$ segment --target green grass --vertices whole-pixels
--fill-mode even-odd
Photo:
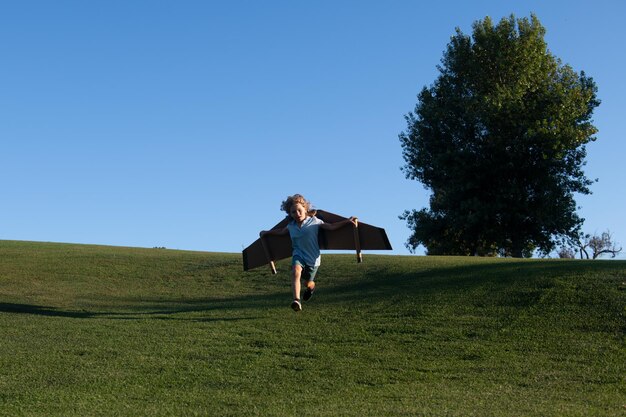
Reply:
[[[626,351],[625,347],[626,265],[625,261],[525,260],[443,257],[366,256],[363,264],[357,265],[352,255],[323,255],[316,294],[300,314],[290,311],[289,261],[280,262],[277,277],[262,269],[243,273],[240,255],[79,245],[0,241],[0,414],[8,416],[184,416],[203,415],[316,416],[624,416],[626,412]]]

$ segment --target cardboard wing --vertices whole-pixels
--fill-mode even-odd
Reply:
[[[335,250],[357,250],[357,262],[361,261],[361,250],[391,250],[392,248],[384,229],[364,223],[358,221],[358,227],[349,224],[334,231],[320,229],[318,240],[320,249]],[[243,251],[243,267],[245,271],[269,264],[272,272],[276,274],[274,262],[292,256],[291,240],[288,234],[283,236],[266,236],[258,239]],[[347,218],[319,209],[316,216],[326,223],[334,223],[348,219]],[[272,228],[272,230],[286,227],[289,221],[288,217]]]

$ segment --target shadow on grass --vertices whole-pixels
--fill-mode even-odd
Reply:
[[[522,284],[527,287],[532,283],[540,288],[553,282],[555,278],[565,279],[572,276],[583,273],[608,274],[617,274],[626,275],[626,263],[587,261],[574,261],[570,262],[556,261],[507,261],[490,264],[464,265],[443,268],[437,267],[414,272],[404,271],[389,273],[383,269],[371,270],[358,282],[337,285],[332,288],[337,297],[344,298],[360,294],[371,294],[378,298],[383,298],[405,294],[420,294],[426,297],[437,294],[451,292],[466,292],[476,287],[501,288],[509,288],[515,284]]]
[[[93,317],[94,313],[74,311],[60,311],[53,307],[41,306],[26,304],[0,303],[0,312],[9,313],[14,313],[38,315],[44,316],[76,318],[88,318]]]
[[[183,308],[167,308],[156,310],[152,308],[148,311],[139,312],[135,309],[127,312],[118,312],[112,311],[108,312],[80,311],[63,310],[53,307],[28,304],[4,303],[0,303],[0,313],[26,314],[39,316],[69,318],[82,319],[91,319],[96,318],[118,320],[137,320],[146,319],[169,320],[182,320],[202,322],[223,321],[231,321],[252,320],[257,317],[212,317],[188,318],[166,317],[180,313],[205,312],[209,310],[219,308],[195,308],[191,307]]]
[[[590,272],[597,274],[625,275],[625,262],[615,261],[507,261],[495,263],[441,267],[434,263],[430,269],[422,266],[420,271],[412,271],[409,266],[393,267],[380,267],[358,270],[328,267],[328,279],[318,297],[323,297],[323,304],[378,302],[392,299],[396,297],[411,296],[424,300],[438,294],[462,294],[479,287],[483,287],[504,299],[495,301],[510,305],[525,306],[536,302],[543,290],[553,286],[556,278],[563,279],[576,274]],[[287,307],[290,301],[289,291],[282,291],[259,294],[249,293],[233,297],[209,298],[192,298],[172,300],[141,298],[123,298],[111,299],[111,311],[70,311],[48,306],[24,304],[0,303],[0,312],[81,319],[97,318],[127,320],[155,319],[160,320],[180,320],[204,322],[213,321],[250,320],[257,318],[259,310]],[[210,313],[219,310],[221,317],[226,313],[249,311],[250,315],[242,317],[236,315],[216,318],[193,316],[194,313]],[[245,279],[265,281],[266,276],[260,273],[245,275]],[[333,282],[332,274],[342,274],[353,276]],[[509,290],[519,283],[524,283],[519,291]]]

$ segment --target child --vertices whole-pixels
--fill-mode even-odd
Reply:
[[[311,205],[301,194],[296,194],[287,198],[281,205],[281,210],[285,211],[292,219],[285,228],[261,232],[260,235],[284,235],[289,234],[292,242],[292,288],[294,299],[290,307],[297,312],[303,309],[300,301],[301,279],[305,280],[306,288],[303,295],[303,300],[308,301],[315,290],[315,276],[321,261],[320,251],[318,241],[318,233],[320,228],[327,230],[335,230],[350,223],[356,224],[356,218],[352,217],[341,222],[333,223],[325,223],[316,217],[316,211],[311,209]]]

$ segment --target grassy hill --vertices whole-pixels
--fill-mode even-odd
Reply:
[[[277,277],[262,269],[243,273],[239,254],[227,254],[62,244],[0,241],[0,415],[15,416],[167,416],[171,415],[350,416],[550,416],[623,416],[626,412],[626,351],[625,347],[626,265],[625,261],[523,260],[446,257],[366,256],[362,265],[349,255],[323,255],[316,294],[298,315],[290,310],[289,262],[279,262]]]

